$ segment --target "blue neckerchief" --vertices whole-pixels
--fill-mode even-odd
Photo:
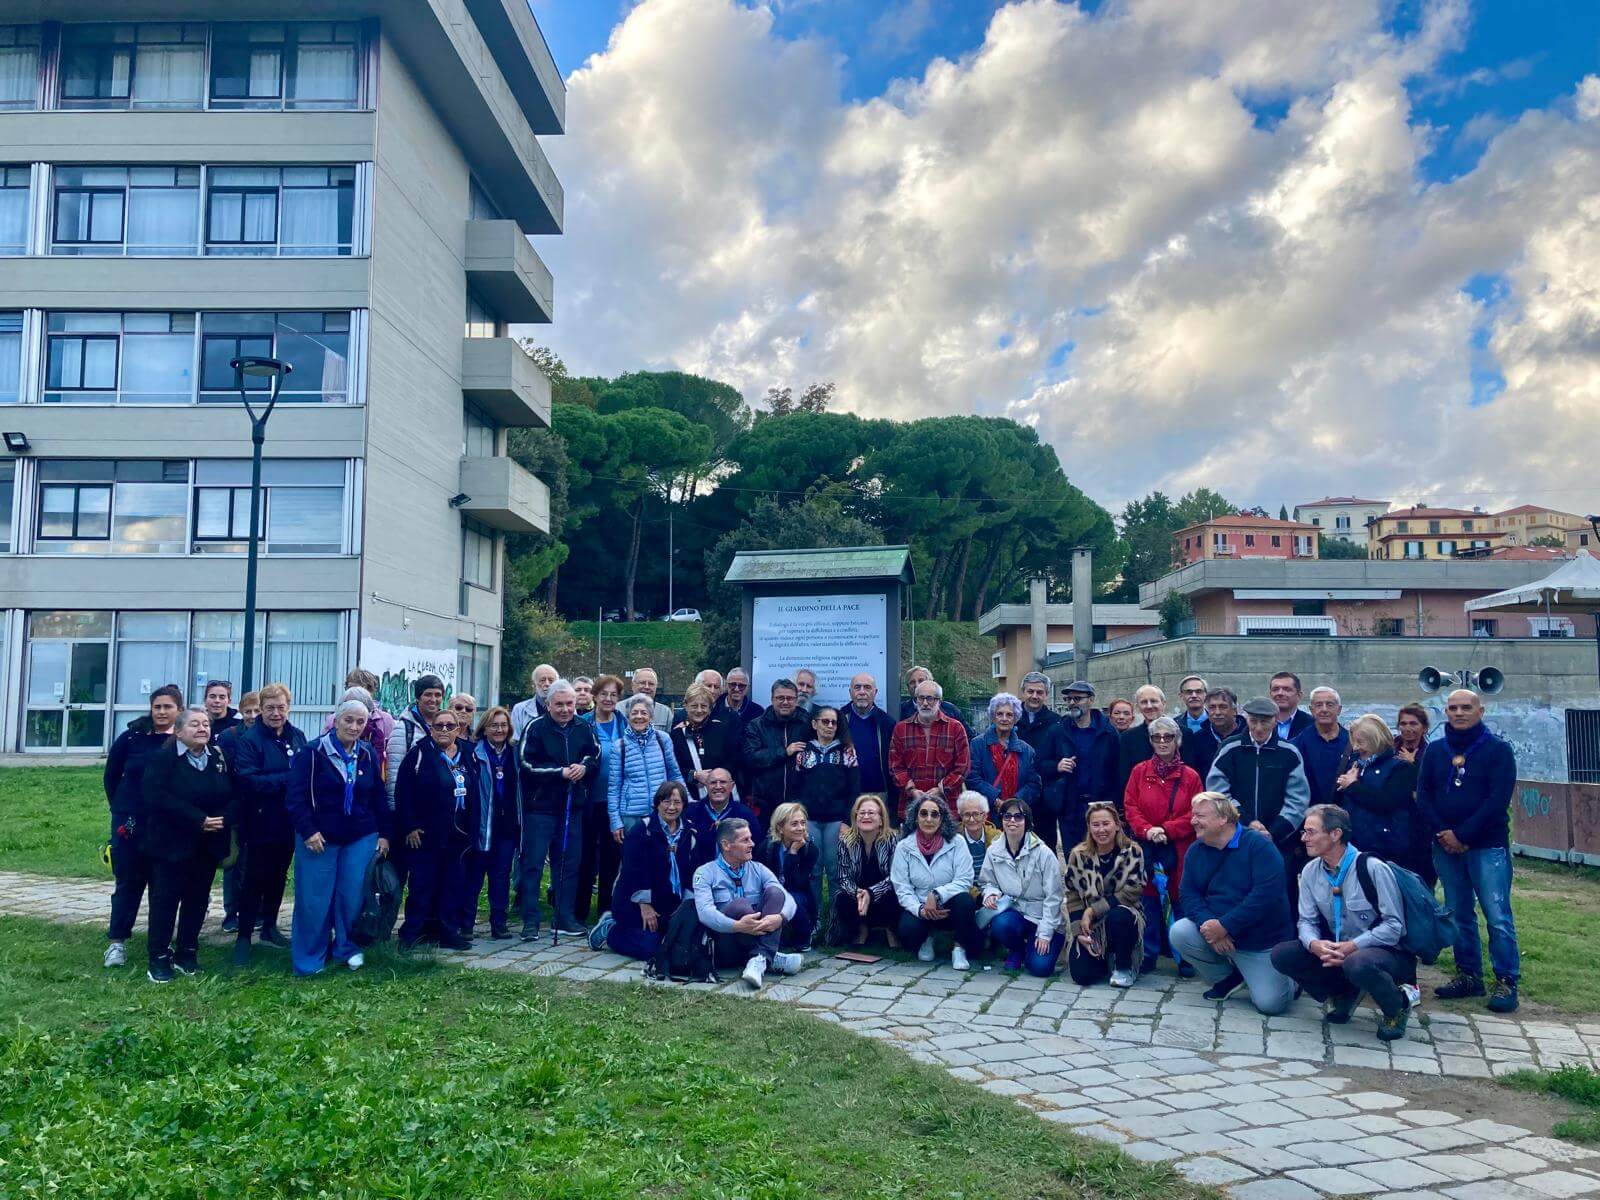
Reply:
[[[1344,855],[1337,869],[1330,871],[1324,860],[1322,867],[1325,873],[1329,876],[1332,894],[1332,919],[1333,941],[1342,941],[1342,923],[1344,907],[1342,890],[1344,881],[1357,856],[1357,852],[1354,847],[1347,847]]]
[[[326,740],[330,742],[332,751],[337,755],[342,767],[344,778],[344,814],[350,816],[353,810],[354,791],[359,755],[355,750],[347,754],[341,742],[330,734]]]
[[[664,824],[660,826],[668,847],[670,885],[675,896],[682,898],[682,890],[679,865],[677,858],[677,847],[683,833],[685,825],[681,818],[675,834],[668,832]]]
[[[737,870],[731,867],[719,851],[715,861],[734,888],[734,895],[741,898],[745,896],[745,885],[744,876],[749,865],[748,861]]]
[[[451,772],[454,782],[455,789],[464,791],[466,784],[466,775],[464,770],[459,742],[457,742],[454,756],[446,756],[441,749],[441,755]],[[465,794],[453,796],[456,811],[463,811],[466,803]]]
[[[184,754],[188,761],[195,769],[203,771],[206,767],[207,763],[207,751],[202,751],[197,755],[185,749]]]

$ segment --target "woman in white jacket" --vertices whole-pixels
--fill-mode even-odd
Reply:
[[[1064,882],[1056,855],[1031,829],[1032,812],[1024,800],[1013,798],[1002,802],[1000,813],[1002,836],[988,848],[979,877],[983,907],[995,913],[988,930],[996,943],[1006,949],[1005,969],[1013,971],[1023,967],[1033,976],[1048,977],[1053,974],[1066,939],[1060,929]]]
[[[919,961],[930,962],[934,959],[933,933],[941,930],[955,935],[950,964],[959,972],[970,969],[970,956],[980,953],[985,936],[975,922],[976,903],[971,891],[974,880],[971,855],[956,830],[947,805],[934,797],[923,797],[913,811],[914,830],[897,845],[891,868],[891,880],[902,911],[899,920],[900,937],[906,948],[916,950]]]

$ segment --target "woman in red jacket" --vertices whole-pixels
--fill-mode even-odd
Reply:
[[[1192,799],[1204,789],[1196,770],[1183,763],[1179,755],[1181,731],[1177,722],[1163,715],[1148,726],[1153,756],[1134,765],[1124,792],[1124,809],[1129,828],[1143,846],[1151,882],[1144,889],[1145,927],[1143,973],[1153,969],[1161,952],[1173,954],[1166,936],[1167,921],[1163,918],[1161,896],[1156,887],[1159,871],[1164,871],[1166,881],[1164,891],[1170,902],[1174,920],[1181,915],[1178,904],[1183,856],[1195,837],[1190,818]],[[1187,978],[1194,973],[1191,965],[1179,962],[1179,974]]]

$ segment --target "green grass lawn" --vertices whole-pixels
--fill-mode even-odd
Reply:
[[[0,769],[0,868],[76,877],[110,878],[110,870],[101,864],[100,853],[109,833],[109,811],[101,782],[103,769],[96,767],[24,767]]]
[[[1558,1097],[1574,1104],[1582,1111],[1577,1115],[1559,1122],[1552,1129],[1557,1136],[1585,1142],[1600,1143],[1600,1074],[1588,1068],[1572,1064],[1550,1071],[1520,1071],[1502,1077],[1500,1082],[1515,1089]]]
[[[671,988],[580,986],[374,953],[366,970],[296,982],[277,962],[240,971],[224,968],[158,988],[133,970],[108,972],[99,967],[95,932],[0,918],[0,987],[9,1020],[0,1030],[0,1195],[124,1196],[649,1197],[1091,1197],[1176,1200],[1211,1195],[1163,1168],[1140,1165],[882,1045],[785,1007]],[[221,962],[222,952],[203,948],[203,963]]]

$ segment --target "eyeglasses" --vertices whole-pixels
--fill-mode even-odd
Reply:
[[[1025,822],[1026,818],[1022,813],[1015,811],[1009,811],[1002,814],[1001,819],[1003,823]]]
[[[815,719],[814,723],[818,725],[827,726],[836,726],[839,722],[834,718],[822,718],[820,717]]]
[[[917,704],[935,704],[939,702],[939,697],[928,695],[920,695],[915,698]]]
[[[1150,740],[1154,742],[1168,742],[1176,740],[1176,735],[1169,733],[1154,733],[1150,735]]]
[[[459,728],[458,724],[454,722],[440,722],[432,725],[430,729],[440,732],[454,731]]]

